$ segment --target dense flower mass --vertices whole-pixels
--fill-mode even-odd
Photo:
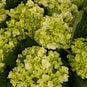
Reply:
[[[32,39],[33,37],[33,35],[35,31],[36,30],[40,27],[40,23],[41,19],[43,16],[44,11],[42,7],[41,9],[37,4],[34,4],[34,2],[30,0],[24,5],[24,3],[19,4],[17,8],[13,9],[10,9],[9,15],[11,18],[11,20],[7,23],[8,25],[8,27],[13,28],[13,27],[17,28],[24,29],[23,34],[24,32],[27,33],[27,35],[29,35]]]
[[[5,7],[6,1],[4,0],[0,0],[0,24],[6,20],[8,12],[10,11],[6,10],[5,11]]]
[[[11,82],[13,86],[14,87],[62,87],[62,83],[68,81],[68,68],[64,66],[63,65],[61,61],[61,58],[60,58],[58,53],[56,51],[52,52],[54,51],[49,51],[47,55],[46,51],[47,53],[46,49],[42,48],[44,47],[32,46],[34,47],[27,48],[23,51],[21,52],[23,53],[18,55],[17,63],[17,67],[14,68],[13,71],[10,72],[8,78],[10,78]]]
[[[5,8],[0,8],[0,24],[6,20],[7,16],[7,15],[9,11],[4,9]]]
[[[75,72],[83,79],[87,78],[87,39],[81,38],[77,38],[79,39],[75,39],[75,42],[74,40],[72,47],[71,45],[72,50],[72,54],[69,54],[68,56],[69,62],[71,66],[73,71],[77,71]]]
[[[5,7],[6,3],[6,0],[0,0],[0,8],[1,8]]]
[[[71,35],[72,27],[69,27],[67,22],[66,24],[63,20],[62,16],[60,15],[54,14],[54,15],[50,17],[51,16],[48,16],[44,17],[41,23],[41,25],[40,29],[38,29],[35,33],[35,39],[38,43],[46,48],[51,49],[53,49],[60,48],[58,49],[62,48],[66,49],[70,47]]]
[[[47,0],[35,0],[35,2],[39,4],[45,6],[43,7],[47,7],[48,11],[47,9],[47,12],[51,11],[52,13],[53,11],[52,16],[45,16],[42,20],[40,28],[37,30],[36,30],[34,39],[42,46],[44,46],[46,48],[50,49],[54,49],[58,48],[59,49],[61,48],[66,49],[70,48],[71,40],[72,36],[71,38],[73,24],[75,20],[75,19],[79,12],[78,13],[78,9],[77,5],[73,4],[72,1],[68,0],[49,0],[51,1]],[[55,8],[56,10],[56,11],[54,10]]]
[[[74,22],[75,18],[76,17],[78,13],[78,9],[77,5],[73,4],[71,0],[35,0],[35,2],[41,5],[42,5],[47,8],[47,14],[50,15],[55,14],[53,13],[61,14],[63,17],[64,21],[70,24],[71,27],[73,22]]]

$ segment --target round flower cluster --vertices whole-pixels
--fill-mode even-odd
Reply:
[[[47,14],[50,15],[55,14],[53,13],[61,14],[62,15],[65,22],[69,23],[70,26],[73,26],[74,21],[76,16],[77,16],[78,12],[78,6],[76,4],[72,3],[72,0],[36,0],[34,1],[40,5],[43,5],[45,7],[46,11]],[[46,10],[46,8],[47,8],[47,9]]]
[[[67,56],[69,60],[69,62],[71,66],[73,71],[77,71],[75,72],[83,79],[87,78],[87,39],[83,38],[77,38],[79,39],[75,39],[75,42],[74,40],[72,47],[71,45],[72,50],[72,54],[70,54]]]
[[[54,51],[48,51],[48,54],[45,48],[37,46],[32,46],[34,47],[25,48],[24,52],[23,50],[21,55],[20,53],[18,56],[17,62],[17,66],[11,71],[10,72],[8,76],[8,79],[9,77],[11,84],[12,82],[13,87],[62,87],[63,82],[69,81],[68,80],[68,68],[64,66],[63,65],[61,61],[61,58],[60,58],[58,53],[56,51],[52,52]]]
[[[62,15],[54,14],[54,15],[50,17],[51,16],[48,16],[44,17],[41,23],[41,25],[40,29],[36,30],[34,39],[38,42],[37,43],[41,44],[39,45],[46,47],[44,48],[53,49],[59,48],[58,49],[62,48],[67,49],[70,47],[71,39],[71,35],[72,27],[69,27],[67,22],[66,24],[63,20]]]
[[[33,35],[36,29],[37,30],[39,28],[41,19],[42,19],[44,12],[43,8],[40,8],[37,4],[33,4],[35,3],[31,0],[28,0],[26,4],[24,6],[24,3],[19,4],[15,9],[10,9],[9,15],[11,18],[11,20],[7,22],[7,24],[9,28],[14,28],[12,27],[20,29],[24,29],[23,33],[24,31],[25,33],[26,34],[32,38],[33,38]]]
[[[50,13],[50,11],[52,16],[47,16],[43,17],[42,19],[40,28],[37,30],[35,32],[34,38],[36,42],[40,44],[42,46],[49,49],[57,49],[55,48],[62,49],[60,48],[66,49],[70,48],[71,43],[72,33],[73,24],[75,20],[75,19],[79,12],[78,9],[78,7],[75,3],[74,5],[74,1],[68,0],[36,0],[34,1],[40,5],[43,5],[45,9],[46,8],[48,9],[46,9],[48,13],[49,11],[49,13],[46,15],[50,15],[49,14]]]
[[[6,19],[9,12],[8,10],[5,10],[6,0],[0,0],[0,24],[4,22]]]
[[[6,3],[6,0],[0,0],[0,8],[1,8],[5,7]]]

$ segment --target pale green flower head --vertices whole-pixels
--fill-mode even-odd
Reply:
[[[32,38],[33,38],[33,35],[36,30],[40,27],[40,22],[42,18],[44,13],[44,9],[40,7],[36,4],[33,4],[35,3],[31,0],[28,0],[26,4],[25,4],[21,2],[21,4],[19,4],[16,8],[12,9],[10,9],[9,15],[11,18],[11,19],[8,23],[7,21],[7,26],[11,28],[15,27],[19,29],[20,27],[20,29],[23,28],[26,35],[27,35]]]
[[[0,8],[0,24],[4,22],[6,20],[7,16],[7,15],[9,12],[10,11],[3,9],[5,8]]]
[[[50,17],[51,16],[48,16],[44,17],[41,23],[41,25],[40,29],[38,29],[35,33],[35,37],[34,38],[36,42],[40,44],[40,45],[46,47],[44,48],[53,49],[59,48],[58,49],[62,48],[67,49],[70,47],[71,39],[71,35],[72,27],[69,27],[69,25],[63,21],[63,19],[62,15],[60,15],[54,14],[54,15]]]
[[[5,7],[6,3],[6,0],[0,0],[0,8],[1,8]]]
[[[8,10],[5,10],[6,0],[0,0],[0,24],[4,22],[6,19],[9,12]]]
[[[66,23],[69,23],[70,27],[71,25],[72,27],[75,20],[76,15],[77,17],[78,11],[78,6],[76,4],[72,3],[72,0],[35,0],[35,3],[38,3],[39,5],[43,5],[43,6],[46,10],[47,15],[51,15],[55,13],[63,15],[63,19],[64,19]]]
[[[14,87],[30,87],[28,86],[33,87],[62,87],[63,82],[67,82],[68,80],[68,68],[64,66],[63,65],[63,64],[60,57],[59,58],[59,54],[55,51],[54,52],[52,51],[48,51],[48,54],[47,51],[45,48],[37,46],[32,46],[34,47],[25,48],[25,50],[21,52],[23,53],[18,55],[17,63],[17,67],[16,67],[11,71],[10,72],[8,76],[8,79],[9,77],[11,83],[13,86]]]
[[[69,60],[69,62],[72,68],[72,70],[76,72],[78,76],[79,75],[82,79],[86,79],[87,77],[87,39],[83,38],[77,38],[79,39],[75,39],[75,42],[74,40],[72,47],[71,45],[72,50],[72,54],[70,54],[67,56]]]

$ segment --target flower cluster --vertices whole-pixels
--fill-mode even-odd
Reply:
[[[73,4],[71,0],[36,0],[34,1],[40,5],[42,5],[46,8],[48,8],[46,10],[48,15],[51,15],[55,13],[60,14],[63,16],[64,21],[70,24],[70,26],[72,26],[76,16],[77,16],[78,12],[78,8],[76,4],[75,6],[74,2]]]
[[[87,39],[83,38],[77,38],[79,39],[75,39],[75,42],[74,40],[72,47],[71,45],[72,50],[72,54],[70,54],[67,56],[69,60],[69,62],[71,66],[73,71],[77,71],[75,72],[83,79],[87,78]]]
[[[34,2],[30,0],[28,0],[28,1],[24,6],[24,3],[19,4],[15,9],[10,9],[9,15],[11,18],[12,19],[8,22],[7,23],[9,28],[13,28],[13,27],[21,30],[21,29],[25,30],[22,32],[24,33],[32,38],[33,38],[33,35],[36,29],[37,30],[40,26],[40,22],[43,16],[44,11],[42,7],[41,9],[37,4],[34,4]]]
[[[48,54],[45,48],[37,46],[32,46],[34,47],[25,48],[25,50],[21,52],[23,53],[18,55],[17,63],[17,67],[14,68],[12,72],[11,70],[8,76],[8,79],[9,77],[11,84],[12,82],[13,87],[30,87],[28,86],[33,87],[62,87],[62,83],[68,81],[68,68],[64,66],[63,65],[61,61],[61,58],[60,58],[58,53],[56,51],[52,52],[54,51],[48,51]]]
[[[8,10],[5,10],[6,0],[0,0],[0,24],[5,21],[9,12]]]
[[[6,3],[6,0],[0,0],[0,8],[1,8],[5,7]]]
[[[54,49],[58,48],[58,49],[62,48],[67,49],[70,47],[71,39],[71,35],[72,27],[69,27],[67,22],[66,24],[63,20],[62,16],[57,14],[54,14],[54,15],[50,17],[51,16],[48,16],[44,17],[41,23],[41,25],[40,29],[36,30],[34,39],[42,46],[44,46],[46,48],[50,49]]]
[[[51,15],[53,16],[46,16],[42,18],[44,19],[42,19],[40,28],[37,30],[36,31],[34,37],[35,41],[46,48],[51,49],[57,49],[55,48],[62,49],[60,48],[66,49],[70,48],[71,40],[72,36],[72,32],[73,24],[75,20],[75,19],[79,12],[78,10],[78,6],[71,2],[74,2],[70,0],[36,0],[34,1],[40,5],[43,5],[45,9],[46,7],[47,9],[46,8],[47,12],[50,12],[46,14],[50,15],[49,14],[51,11],[52,13]]]

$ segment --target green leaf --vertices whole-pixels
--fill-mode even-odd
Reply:
[[[8,74],[10,70],[10,68],[8,66],[4,73],[0,74],[0,87],[12,87],[12,86],[9,79],[7,79]]]
[[[87,87],[87,78],[85,81],[84,79],[83,86],[83,87]]]
[[[29,0],[23,0],[23,3],[25,3]]]
[[[63,83],[63,87],[69,87],[68,83]]]
[[[6,8],[8,9],[16,7],[22,0],[6,0]]]
[[[87,0],[84,0],[83,10],[80,11],[75,21],[73,29],[72,36],[73,39],[83,37],[83,38],[87,38]]]
[[[84,0],[84,7],[86,7],[87,5],[87,0]]]
[[[68,81],[69,85],[69,87],[83,87],[83,81],[79,76],[78,78],[77,74],[72,72],[72,74],[69,79],[69,83]]]
[[[6,9],[8,9],[13,8],[19,6],[17,5],[21,3],[21,2],[25,3],[29,0],[6,0]]]
[[[87,10],[83,10],[82,12],[81,10],[75,22],[72,36],[74,38],[72,39],[83,37],[83,38],[87,38]]]

